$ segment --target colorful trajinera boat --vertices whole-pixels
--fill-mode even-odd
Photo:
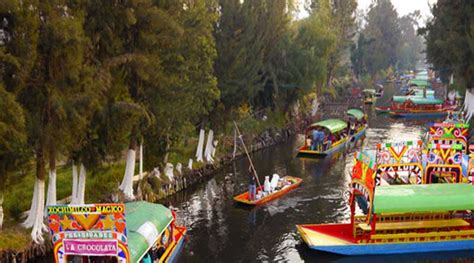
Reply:
[[[363,137],[367,128],[367,117],[360,109],[349,109],[347,112],[347,122],[339,119],[330,119],[315,123],[309,126],[305,131],[305,135],[306,143],[298,150],[298,156],[303,157],[324,157],[346,148],[348,142],[354,143]],[[314,144],[313,132],[316,130],[323,131],[326,140],[319,146]]]
[[[442,117],[447,116],[448,112],[454,110],[456,107],[456,105],[451,105],[445,104],[443,100],[434,98],[414,97],[409,98],[403,98],[403,103],[397,103],[395,97],[390,109],[389,114],[394,117],[416,118],[423,117]]]
[[[48,222],[53,244],[55,263],[72,262],[76,263],[97,262],[118,262],[122,263],[137,262],[174,262],[185,242],[186,227],[176,225],[174,212],[162,205],[145,202],[132,202],[124,204],[97,204],[75,205],[60,205],[48,206]]]
[[[364,136],[367,128],[367,116],[359,109],[349,109],[347,112],[347,118],[349,123],[348,132],[349,138],[349,142],[354,142],[358,140],[363,136]]]
[[[233,198],[237,202],[248,205],[260,205],[268,202],[278,198],[286,194],[300,186],[302,179],[297,177],[285,176],[279,179],[278,186],[274,189],[276,190],[266,193],[263,190],[263,186],[257,187],[256,194],[257,198],[253,200],[249,198],[249,193],[247,192],[238,195]]]
[[[443,184],[375,186],[375,162],[367,155],[359,153],[352,174],[350,204],[350,223],[326,224],[305,224],[296,226],[304,242],[312,249],[345,255],[391,254],[467,250],[474,249],[474,224],[472,212],[474,208],[474,186],[470,184]],[[360,203],[359,207],[367,212],[364,214],[356,214],[356,206]]]

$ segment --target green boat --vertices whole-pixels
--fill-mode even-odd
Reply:
[[[173,262],[176,258],[184,244],[186,233],[186,227],[175,225],[175,217],[172,211],[160,204],[151,203],[140,201],[140,202],[100,204],[72,205],[60,205],[48,206],[48,223],[53,243],[54,259],[55,263],[78,262]]]
[[[403,103],[409,100],[418,105],[426,105],[433,104],[431,105],[443,104],[444,102],[443,100],[432,97],[427,97],[427,98],[416,96],[393,96],[393,102],[396,103]]]
[[[365,115],[360,109],[350,109],[347,113],[349,121],[347,122],[340,119],[329,119],[314,123],[308,126],[305,131],[305,145],[301,146],[298,151],[298,157],[324,157],[346,148],[347,141],[354,142],[361,138],[365,133],[366,129]],[[324,150],[319,149],[312,143],[313,135],[313,131],[316,129],[322,130],[327,137],[333,137],[336,142],[328,141],[324,142],[322,147]],[[348,126],[348,122],[358,124],[353,132],[355,134],[349,134],[351,131]]]
[[[349,109],[347,112],[348,115],[353,117],[360,121],[361,120],[363,119],[365,115],[361,110],[357,109]]]

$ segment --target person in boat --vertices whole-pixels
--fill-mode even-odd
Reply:
[[[313,149],[311,150],[320,151],[321,151],[322,146],[324,138],[324,130],[323,132],[321,128],[315,128],[313,131],[312,135],[313,139]]]
[[[312,147],[313,142],[310,135],[308,135],[306,139],[306,143],[307,149],[311,149]]]
[[[311,150],[317,150],[319,137],[319,130],[320,129],[316,128],[312,131],[312,146]]]
[[[256,182],[255,177],[251,168],[250,166],[249,168],[249,181],[248,192],[249,200],[252,201],[256,199]]]
[[[333,135],[332,133],[328,135],[327,146],[326,150],[327,149],[330,149],[331,145],[335,142],[335,138],[334,133]]]

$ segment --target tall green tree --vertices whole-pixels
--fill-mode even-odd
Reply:
[[[361,33],[364,34],[364,38],[368,39],[365,45],[361,45],[361,48],[366,48],[366,51],[359,52],[359,54],[366,54],[362,59],[367,71],[373,76],[378,72],[389,68],[390,67],[396,68],[398,63],[398,55],[401,38],[401,33],[398,15],[393,5],[390,0],[376,0],[371,5],[366,17],[366,25]]]
[[[424,28],[419,31],[424,37],[426,42],[426,51],[427,59],[440,74],[443,80],[447,81],[450,75],[454,74],[457,80],[467,89],[471,89],[474,85],[474,64],[471,62],[474,61],[474,4],[472,1],[452,0],[439,0],[433,5],[431,10],[433,15]]]
[[[82,31],[83,15],[68,7],[64,1],[39,2],[33,1],[20,2],[12,1],[2,7],[9,15],[6,21],[11,24],[7,29],[10,39],[4,50],[9,59],[3,61],[7,65],[4,79],[10,90],[15,90],[19,101],[25,110],[29,145],[34,151],[36,162],[36,175],[35,188],[31,208],[24,225],[32,228],[32,237],[35,242],[42,242],[44,202],[44,185],[47,159],[49,161],[49,179],[48,204],[56,204],[56,160],[58,155],[65,152],[75,137],[74,132],[80,132],[84,118],[80,118],[82,109],[89,107],[91,101],[81,95],[88,94],[91,80],[84,62],[84,52],[87,41]]]
[[[417,11],[401,17],[400,18],[401,39],[399,49],[399,69],[408,70],[415,70],[417,65],[420,61],[422,57],[423,45],[422,38],[418,36],[416,31],[419,26],[418,22],[421,18],[420,11]]]

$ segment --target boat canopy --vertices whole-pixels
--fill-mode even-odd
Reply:
[[[151,247],[172,221],[173,217],[171,211],[167,208],[160,204],[157,204],[142,201],[138,202],[125,203],[126,222],[128,233],[128,245],[131,259],[130,262],[138,262]]]
[[[371,93],[375,94],[376,92],[376,90],[374,89],[365,89],[361,92],[366,93]]]
[[[345,121],[338,119],[328,119],[323,121],[315,123],[309,126],[310,129],[318,127],[324,127],[328,129],[331,133],[335,133],[343,130],[347,128],[347,124]]]
[[[423,79],[413,79],[409,81],[409,85],[412,86],[412,85],[422,87],[427,87],[431,86],[429,82],[427,81],[429,80]]]
[[[439,104],[443,104],[444,102],[443,100],[431,97],[423,98],[425,97],[413,96],[393,96],[393,102],[400,103],[402,103],[408,100],[410,100],[415,104],[420,105]]]
[[[347,111],[348,115],[350,115],[354,117],[358,120],[360,120],[364,117],[364,113],[360,110],[358,109],[350,109]]]
[[[441,212],[463,210],[474,210],[474,185],[461,183],[453,184],[444,184],[409,185],[398,185],[382,186],[376,187],[373,206],[375,214],[398,213],[418,213]]]

